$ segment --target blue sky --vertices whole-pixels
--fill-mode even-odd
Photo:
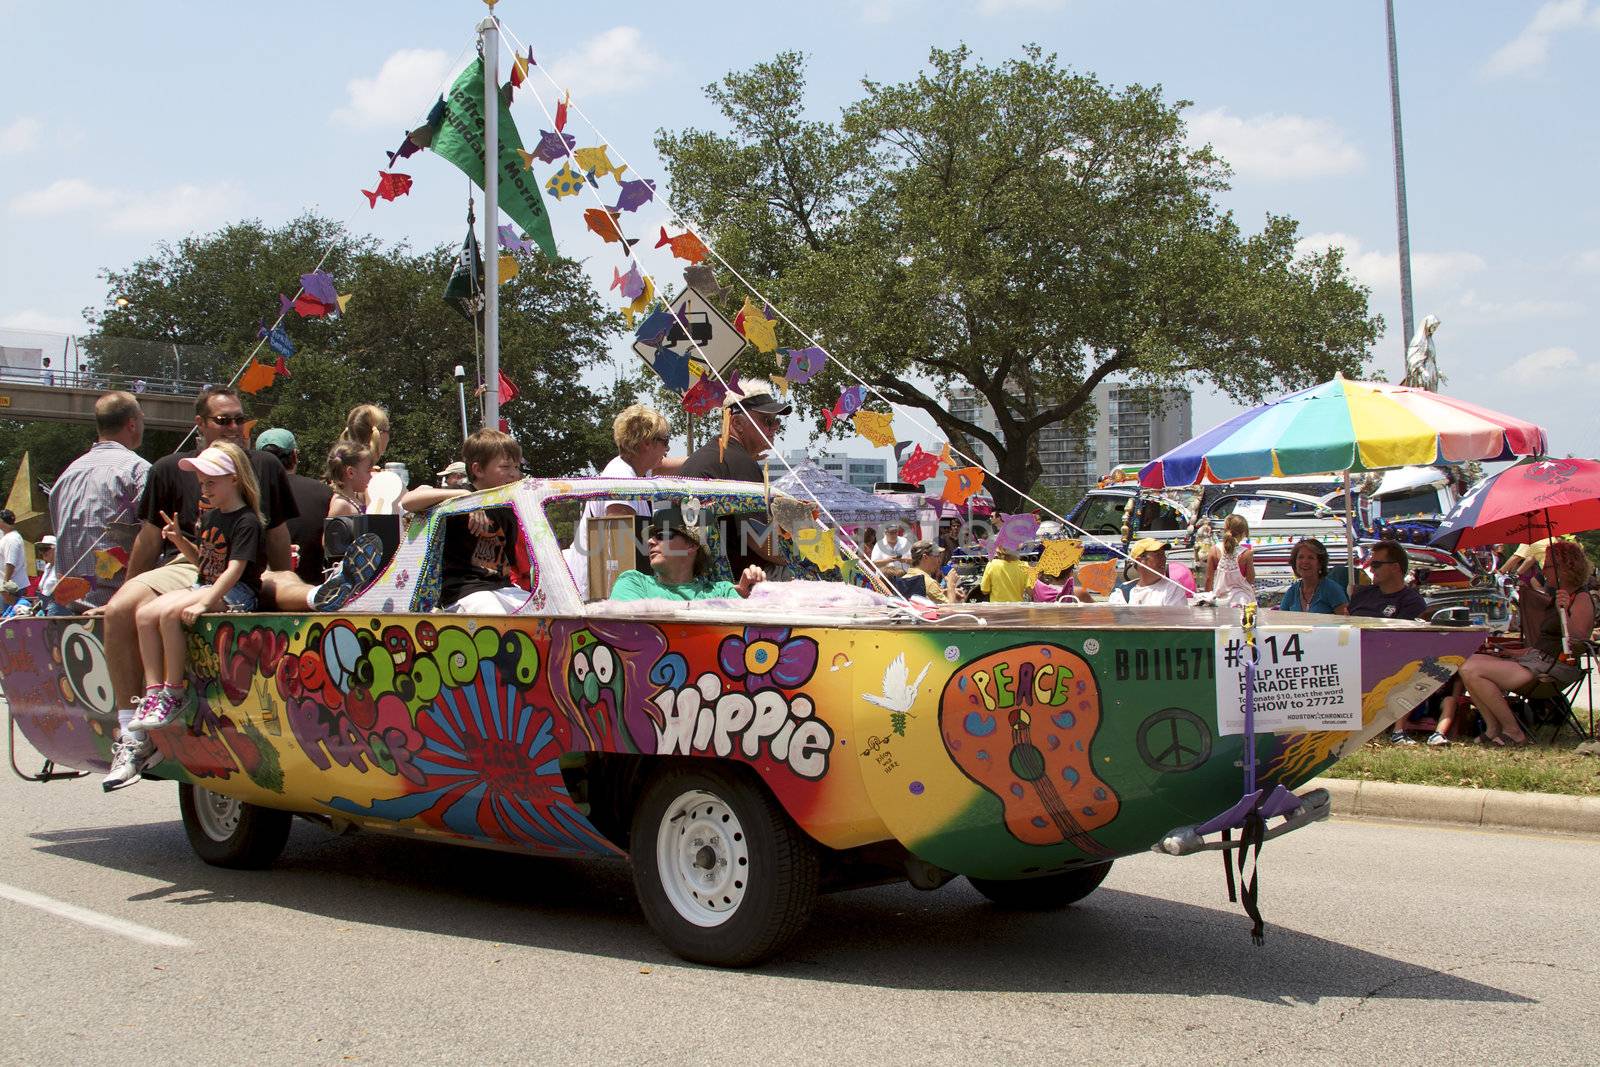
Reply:
[[[431,153],[412,158],[413,194],[370,210],[360,193],[439,90],[485,9],[471,0],[355,4],[81,3],[67,6],[0,0],[10,42],[0,90],[0,329],[81,330],[80,310],[105,298],[96,272],[146,255],[157,242],[247,216],[278,223],[310,207],[386,239],[422,246],[460,239],[465,179]],[[1402,367],[1383,3],[1028,0],[818,3],[564,6],[504,0],[497,10],[639,174],[661,177],[650,143],[657,127],[719,126],[701,86],[785,48],[810,55],[810,103],[822,118],[858,96],[861,77],[895,81],[914,75],[932,47],[965,43],[987,61],[1002,61],[1033,41],[1112,84],[1161,83],[1170,99],[1189,99],[1192,138],[1213,143],[1237,172],[1223,203],[1253,230],[1270,210],[1298,218],[1308,247],[1338,242],[1389,326],[1374,361],[1396,380]],[[1476,4],[1397,2],[1417,318],[1432,313],[1444,321],[1436,339],[1449,393],[1543,421],[1557,453],[1600,454],[1600,419],[1595,419],[1600,238],[1596,190],[1600,0]],[[558,242],[603,268],[597,242],[572,227],[573,210],[556,210]],[[1197,430],[1234,410],[1224,399],[1196,395]],[[527,140],[546,121],[526,94],[513,111]],[[588,126],[574,118],[581,145],[594,140]]]

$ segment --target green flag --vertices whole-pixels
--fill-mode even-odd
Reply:
[[[432,141],[431,149],[458,167],[481,188],[484,183],[484,63],[480,56],[458,77],[448,93],[438,131]],[[525,170],[519,152],[523,146],[502,94],[498,109],[499,207],[536,243],[547,257],[554,259],[558,255],[543,197],[531,171]]]
[[[443,294],[444,301],[465,318],[478,322],[484,306],[483,293],[483,266],[474,226],[475,219],[469,211],[466,237],[460,250]]]

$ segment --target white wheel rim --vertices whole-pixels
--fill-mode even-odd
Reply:
[[[194,787],[196,819],[205,835],[218,843],[226,843],[236,834],[242,817],[243,803],[237,799],[219,794],[200,787]]]
[[[681,917],[700,927],[715,927],[729,920],[739,907],[749,883],[748,839],[736,815],[722,798],[696,789],[679,794],[667,807],[659,824],[656,846],[657,873],[666,896]]]

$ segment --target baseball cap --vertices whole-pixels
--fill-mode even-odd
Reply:
[[[58,542],[56,536],[48,534],[41,537],[36,543],[36,547],[45,547],[54,548]]]
[[[917,563],[928,556],[942,552],[941,547],[929,541],[919,540],[911,546],[911,559],[913,563]]]
[[[687,535],[703,548],[707,545],[703,531],[685,520],[681,507],[677,505],[671,505],[654,511],[647,527],[647,533],[652,536],[659,534],[664,535],[675,532]]]
[[[297,448],[296,438],[291,431],[281,427],[266,430],[257,437],[255,447],[261,449],[272,447],[280,450],[288,454],[295,452]]]
[[[443,478],[454,475],[466,476],[467,472],[466,466],[463,461],[457,460],[449,464],[444,468],[436,473],[436,477]]]
[[[226,451],[214,446],[205,449],[196,456],[180,459],[179,464],[180,468],[211,476],[231,475],[237,473],[233,460]]]
[[[1147,537],[1134,542],[1130,547],[1129,554],[1132,559],[1138,559],[1147,554],[1154,552],[1165,552],[1168,546],[1164,541]]]
[[[788,402],[773,395],[770,385],[764,382],[740,382],[743,392],[739,394],[729,391],[724,397],[722,402],[723,408],[732,408],[747,413],[787,416],[791,413],[792,407]]]

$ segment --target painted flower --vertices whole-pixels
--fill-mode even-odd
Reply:
[[[777,687],[787,689],[797,688],[810,679],[816,668],[818,660],[818,647],[813,639],[806,637],[790,637],[790,629],[751,627],[745,629],[742,637],[730,636],[724,639],[719,649],[719,665],[729,679],[743,679],[748,692]]]

